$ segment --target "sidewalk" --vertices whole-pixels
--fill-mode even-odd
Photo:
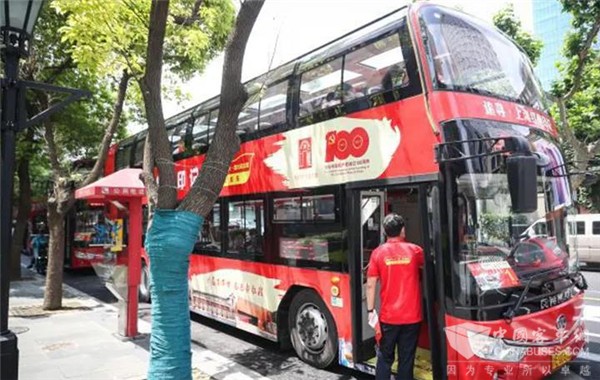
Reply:
[[[131,380],[146,379],[149,357],[149,348],[150,324],[142,320],[137,320],[141,339],[125,340],[117,336],[117,309],[63,284],[63,310],[49,312],[42,309],[45,278],[23,268],[23,280],[11,283],[9,315],[9,328],[18,336],[19,359],[19,379],[24,380],[55,380],[72,379],[99,380],[116,379]],[[243,380],[254,379],[269,380],[257,373],[215,353],[192,344],[192,356],[193,378],[205,380],[210,379]]]

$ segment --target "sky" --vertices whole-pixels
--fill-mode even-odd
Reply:
[[[268,71],[271,58],[273,67],[280,65],[400,7],[409,1],[399,0],[266,0],[248,42],[244,59],[243,74],[244,81]],[[223,60],[222,55],[210,62],[203,74],[197,76],[183,86],[183,90],[189,93],[190,99],[180,103],[166,100],[163,103],[165,117],[172,116],[218,94],[220,87]],[[525,29],[532,31],[531,1],[519,0],[435,0],[437,4],[455,7],[491,23],[494,14],[508,3],[513,3]],[[129,131],[134,133],[145,126],[130,126]]]

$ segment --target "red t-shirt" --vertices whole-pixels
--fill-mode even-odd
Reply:
[[[422,248],[414,244],[406,242],[400,237],[391,238],[372,252],[367,277],[378,277],[381,283],[380,290],[381,302],[380,321],[389,324],[410,324],[420,322],[422,318],[421,297],[421,289],[419,277],[421,267],[424,263],[424,256]]]

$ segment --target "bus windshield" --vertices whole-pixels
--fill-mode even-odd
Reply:
[[[425,6],[421,12],[421,23],[434,87],[438,89],[468,92],[496,97],[530,106],[541,110],[545,108],[543,94],[527,57],[513,42],[495,28],[486,25],[477,19],[451,10],[434,6]]]
[[[511,124],[478,120],[461,120],[447,123],[444,129],[448,141],[469,141],[462,144],[460,155],[478,156],[471,159],[457,160],[450,165],[452,193],[452,210],[451,214],[454,242],[453,263],[455,267],[457,300],[464,305],[508,304],[526,285],[530,279],[536,279],[535,284],[530,284],[529,292],[541,297],[548,287],[543,284],[571,273],[576,269],[576,252],[567,245],[566,215],[572,210],[572,201],[562,155],[556,144],[546,135],[535,130]],[[497,149],[489,139],[517,135],[527,138],[532,150],[538,159],[537,191],[538,197],[537,210],[529,213],[514,212],[512,204],[503,153],[497,154],[484,154]],[[544,219],[546,228],[543,234],[526,233],[539,221]],[[539,301],[536,306],[526,305],[529,310],[541,307]]]

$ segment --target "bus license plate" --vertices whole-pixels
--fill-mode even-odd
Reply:
[[[571,355],[566,351],[562,351],[552,355],[552,369],[553,371],[558,368],[570,361],[571,357]]]

